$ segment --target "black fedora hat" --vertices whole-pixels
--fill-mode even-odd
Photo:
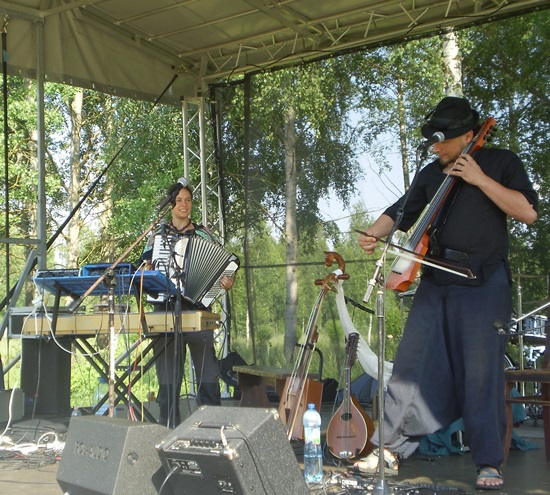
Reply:
[[[435,132],[442,132],[447,140],[449,139],[460,136],[477,127],[479,123],[479,114],[476,110],[472,109],[467,99],[449,96],[442,99],[438,104],[434,110],[425,117],[426,121],[421,130],[423,136],[428,139],[432,137]]]

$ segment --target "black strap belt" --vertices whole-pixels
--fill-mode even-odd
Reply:
[[[447,260],[451,261],[460,262],[465,262],[469,259],[467,253],[439,246],[435,246],[430,249],[430,255],[440,257]]]

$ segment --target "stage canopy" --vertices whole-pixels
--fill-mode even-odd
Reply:
[[[8,73],[34,78],[39,67],[46,80],[93,89],[112,94],[150,100],[156,99],[174,76],[179,75],[163,99],[167,103],[179,103],[182,97],[199,97],[207,85],[252,72],[279,68],[291,64],[313,61],[354,50],[390,44],[440,32],[452,27],[465,27],[550,7],[550,0],[221,0],[0,0],[0,14],[4,15],[3,28],[6,33]]]

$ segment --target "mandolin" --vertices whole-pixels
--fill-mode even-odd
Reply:
[[[418,220],[412,233],[403,247],[403,252],[412,252],[416,254],[419,261],[411,260],[410,256],[398,256],[393,263],[386,281],[386,288],[405,292],[414,281],[421,265],[421,260],[426,254],[428,250],[429,240],[428,232],[453,187],[457,181],[457,177],[448,174],[445,178],[429,205],[425,209]],[[484,123],[476,135],[463,151],[463,154],[471,154],[482,147],[494,129],[496,122],[493,117],[489,117]]]
[[[370,439],[374,432],[374,425],[370,417],[361,407],[358,401],[351,393],[351,370],[356,358],[359,336],[357,332],[351,332],[348,337],[346,345],[346,358],[344,372],[344,388],[343,399],[341,404],[329,423],[326,434],[328,447],[333,456],[341,459],[348,460],[364,456],[373,448]]]

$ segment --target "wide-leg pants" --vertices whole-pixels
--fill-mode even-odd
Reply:
[[[392,376],[388,383],[385,399],[384,446],[404,459],[409,457],[416,449],[422,436],[435,432],[463,416],[465,426],[464,440],[471,450],[473,462],[477,465],[500,466],[503,460],[506,425],[504,382],[504,361],[506,338],[495,329],[495,322],[508,322],[511,317],[511,287],[504,264],[481,286],[450,285],[438,286],[423,279],[416,292],[396,355]],[[378,444],[378,430],[373,437],[373,443]]]
[[[177,335],[167,335],[158,339],[154,347],[154,352],[157,357],[155,363],[158,381],[160,385],[167,385],[171,388],[175,388],[174,398],[179,397],[184,372],[186,353],[186,346],[188,346],[197,378],[197,396],[199,405],[220,405],[219,380],[220,367],[215,355],[214,342],[214,336],[212,331],[205,330],[193,332],[184,332]]]

